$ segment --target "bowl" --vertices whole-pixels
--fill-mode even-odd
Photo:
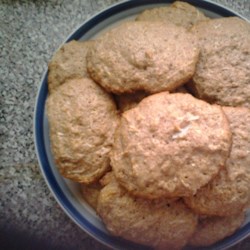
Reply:
[[[123,239],[112,236],[106,229],[100,218],[96,214],[94,210],[85,202],[81,195],[79,185],[62,177],[56,168],[50,148],[48,121],[45,106],[48,94],[47,81],[48,72],[47,69],[42,78],[37,95],[34,116],[34,132],[36,152],[42,174],[50,190],[61,207],[68,216],[81,228],[95,239],[108,246],[115,249],[150,249],[150,248],[138,245]],[[78,28],[66,39],[65,43],[72,40],[86,40],[93,39],[110,28],[120,23],[134,18],[139,13],[145,9],[165,5],[173,1],[153,0],[129,0],[113,5],[92,17],[85,22]],[[220,17],[235,16],[243,17],[229,9],[209,1],[189,0],[187,2],[199,8],[208,16],[212,18]],[[211,246],[201,249],[226,249],[236,244],[245,238],[250,234],[250,213],[248,213],[245,221],[241,228],[231,236]]]

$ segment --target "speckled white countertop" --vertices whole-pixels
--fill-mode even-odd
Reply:
[[[35,153],[33,138],[33,114],[35,99],[41,77],[46,68],[47,64],[53,53],[71,32],[85,20],[97,12],[114,3],[119,2],[118,0],[67,0],[63,1],[57,0],[39,0],[35,1],[25,0],[0,0],[0,249],[107,249],[97,242],[75,225],[64,213],[54,199],[40,173]],[[213,0],[238,12],[250,20],[250,0]],[[232,249],[250,249],[250,240],[248,239]]]

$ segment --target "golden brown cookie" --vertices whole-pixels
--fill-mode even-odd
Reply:
[[[194,234],[191,238],[189,242],[190,245],[193,246],[199,247],[204,246],[209,246],[231,235],[241,226],[243,222],[245,217],[244,213],[242,213],[234,216],[228,217],[209,217],[201,219],[199,221],[198,225]]]
[[[197,216],[190,210],[186,207],[184,203],[180,200],[172,202],[167,201],[150,201],[130,196],[124,189],[119,186],[117,182],[114,180],[108,184],[101,190],[98,200],[97,212],[103,220],[108,230],[114,235],[119,236],[137,243],[155,247],[158,249],[181,249],[187,242],[195,230],[197,223]]]
[[[103,35],[97,40],[87,54],[87,66],[90,76],[106,90],[117,94],[134,92],[138,90],[143,90],[147,92],[152,93],[168,90],[173,90],[190,79],[193,75],[198,57],[199,51],[196,46],[196,39],[182,27],[178,27],[171,23],[157,22],[127,22],[119,25]]]
[[[52,58],[49,64],[48,83],[49,92],[51,93],[67,80],[86,77],[88,76],[86,65],[86,55],[88,50],[92,45],[95,41],[87,41],[81,42],[73,40],[63,45],[55,54]]]
[[[103,187],[107,185],[111,182],[115,180],[115,175],[114,177],[113,171],[110,171],[108,172],[101,178],[99,182],[101,185]]]
[[[203,13],[193,6],[185,2],[175,1],[174,3],[168,6],[165,6],[156,8],[148,9],[144,11],[140,14],[138,16],[136,19],[138,21],[162,21],[174,23],[175,25],[185,27],[183,28],[189,29],[195,24],[202,21],[204,21],[210,19],[203,14]]]
[[[222,109],[216,105],[211,105],[203,101],[197,99],[188,94],[177,93],[172,95],[167,92],[163,92],[145,98],[134,108],[123,113],[121,119],[120,125],[116,131],[115,138],[114,148],[111,154],[111,164],[117,179],[127,190],[137,196],[153,199],[163,197],[176,197],[189,196],[195,194],[197,190],[209,182],[219,171],[224,164],[229,154],[229,150],[231,146],[231,134],[228,122]]]
[[[104,174],[109,168],[109,154],[112,146],[114,133],[118,121],[116,107],[112,97],[104,91],[104,90],[91,80],[87,78],[70,80],[62,85],[50,95],[47,101],[47,110],[49,122],[51,147],[56,165],[63,176],[77,182],[88,184],[94,182]]]
[[[83,197],[88,204],[95,210],[96,210],[97,206],[97,202],[99,194],[100,194],[100,189],[101,191],[102,185],[98,182],[94,183],[89,185],[81,184],[81,192]]]
[[[250,25],[248,22],[236,17],[229,17],[225,18],[214,19],[197,24],[191,29],[193,34],[197,36],[200,46],[201,52],[191,87],[196,96],[209,102],[227,106],[244,106],[250,108],[250,41]]]
[[[195,196],[185,198],[186,203],[194,210],[198,213],[207,215],[228,216],[234,215],[239,213],[244,209],[245,209],[249,201],[250,193],[250,115],[250,110],[246,108],[222,107],[229,121],[232,134],[232,149],[229,157],[226,162],[226,168],[222,170],[216,178],[210,182],[207,186],[203,187],[197,192]]]
[[[96,182],[88,185],[84,184],[81,184],[81,192],[83,197],[88,204],[89,204],[96,212],[98,199],[101,189],[109,183],[115,179],[113,172],[111,171],[108,171],[105,175]],[[112,168],[108,169],[110,170]]]

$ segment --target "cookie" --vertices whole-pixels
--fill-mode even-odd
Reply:
[[[142,91],[137,91],[136,93],[128,94],[116,95],[115,98],[117,102],[118,108],[121,112],[125,112],[125,111],[135,107],[141,100],[147,96],[148,96],[148,94]]]
[[[197,227],[195,232],[191,238],[189,242],[189,245],[197,247],[208,246],[209,246],[231,235],[241,226],[244,221],[245,216],[244,213],[242,213],[235,216],[227,217],[209,217],[201,219],[200,219]]]
[[[209,102],[227,106],[244,106],[250,108],[250,34],[250,25],[248,22],[236,17],[215,19],[197,24],[191,30],[193,34],[197,36],[200,46],[201,52],[191,86],[196,96]]]
[[[89,185],[81,184],[81,193],[85,201],[86,201],[96,212],[98,199],[101,189],[109,183],[114,180],[114,175],[112,171],[108,171],[105,175],[96,182]]]
[[[195,24],[202,21],[204,21],[210,19],[203,14],[203,13],[193,6],[185,2],[184,2],[177,1],[172,4],[168,6],[160,7],[156,8],[148,9],[139,14],[136,19],[138,21],[162,21],[174,23],[175,25],[185,27],[183,28],[189,29]]]
[[[89,41],[79,42],[73,40],[63,45],[55,54],[52,58],[49,64],[48,69],[49,70],[48,77],[48,85],[49,93],[51,93],[67,80],[86,77],[88,76],[86,65],[86,56],[87,52],[90,47],[95,41]]]
[[[100,185],[103,187],[109,184],[109,183],[114,181],[115,179],[115,175],[114,177],[113,171],[110,171],[106,173],[99,181]]]
[[[187,82],[193,75],[198,57],[199,51],[196,46],[196,38],[183,28],[175,26],[174,24],[161,22],[127,22],[119,25],[103,35],[97,40],[87,54],[87,66],[90,76],[105,89],[116,94],[131,93],[140,90],[151,93],[167,90],[172,90]]]
[[[197,190],[206,184],[214,177],[218,174],[219,170],[223,167],[228,156],[231,145],[231,134],[228,122],[221,108],[216,105],[211,105],[203,101],[197,99],[188,94],[177,93],[172,95],[167,92],[162,92],[145,98],[134,108],[127,111],[122,114],[120,125],[116,131],[114,147],[111,153],[111,164],[117,179],[128,191],[137,196],[152,199],[163,197],[178,197],[189,196],[195,194]]]
[[[63,176],[77,182],[88,184],[97,181],[109,168],[109,154],[112,146],[114,133],[118,121],[116,107],[114,102],[110,95],[90,79],[85,78],[70,80],[62,85],[50,95],[47,101],[47,111],[49,123],[51,147],[56,165]]]
[[[97,206],[97,202],[99,194],[100,194],[100,189],[101,191],[102,185],[98,182],[88,185],[81,184],[81,193],[85,201],[95,210],[96,210]]]
[[[140,198],[136,198],[129,195],[120,185],[114,180],[101,190],[98,200],[97,211],[105,224],[109,232],[115,235],[137,243],[154,247],[158,249],[181,249],[187,242],[195,230],[197,223],[197,216],[189,209],[185,205],[181,200],[173,202],[165,201],[161,200],[153,201],[144,200]]]
[[[216,178],[210,182],[207,186],[203,187],[197,192],[195,196],[185,198],[187,205],[200,214],[222,216],[231,216],[237,214],[248,206],[250,191],[250,126],[249,128],[250,120],[250,110],[246,108],[222,107],[230,123],[230,127],[232,132],[232,147],[230,155],[226,162],[226,168],[222,170]]]

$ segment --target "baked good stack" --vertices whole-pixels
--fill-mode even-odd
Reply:
[[[236,17],[210,19],[197,9],[189,4],[177,1],[171,5],[147,10],[137,16],[136,20],[125,22],[113,28],[93,41],[72,41],[66,44],[55,54],[49,65],[47,111],[50,129],[51,148],[56,166],[64,177],[80,183],[83,196],[102,219],[109,232],[117,236],[158,249],[180,249],[187,245],[198,246],[208,246],[234,233],[243,223],[250,199],[250,24]]]

